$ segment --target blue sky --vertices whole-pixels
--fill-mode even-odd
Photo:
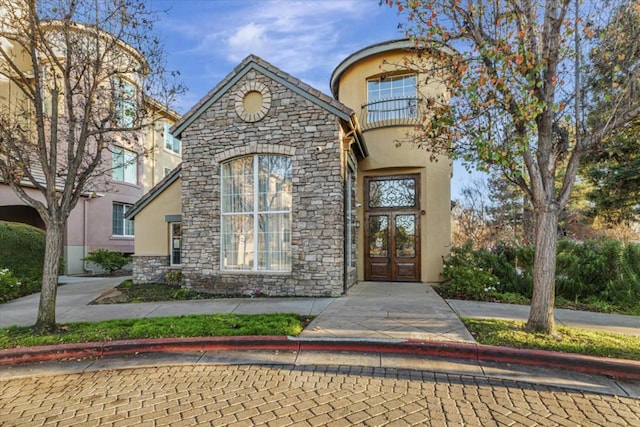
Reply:
[[[175,107],[179,112],[184,112],[203,96],[249,54],[254,54],[304,81],[317,89],[329,94],[329,80],[332,71],[346,56],[366,46],[383,41],[404,37],[404,31],[397,29],[401,18],[395,10],[374,0],[149,0],[154,9],[168,10],[156,27],[167,48],[168,69],[180,70],[184,82],[190,90]]]
[[[380,42],[404,37],[404,31],[397,27],[405,18],[387,5],[380,5],[377,0],[148,0],[153,9],[166,10],[156,27],[167,51],[168,70],[180,70],[182,80],[189,89],[174,106],[177,111],[183,113],[187,111],[249,54],[255,54],[325,93],[330,94],[329,81],[332,71],[348,55],[364,47]],[[469,178],[468,174],[457,167],[451,193],[455,196],[461,185],[461,178]]]

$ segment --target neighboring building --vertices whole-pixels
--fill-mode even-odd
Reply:
[[[147,113],[142,131],[133,131],[134,136],[117,138],[111,147],[104,152],[104,162],[102,167],[106,172],[87,186],[85,194],[70,213],[64,234],[64,246],[65,270],[60,273],[79,274],[92,272],[96,267],[81,261],[89,252],[101,248],[132,254],[134,249],[134,233],[133,222],[125,219],[124,215],[131,206],[181,162],[181,151],[180,142],[172,137],[168,130],[179,118],[178,114],[165,108],[154,100],[145,99]],[[0,220],[28,223],[44,230],[45,226],[36,210],[26,205],[0,177]],[[126,128],[126,122],[133,119],[137,103],[131,100],[139,96],[137,87],[142,78],[135,75],[124,75],[118,78],[119,96],[114,102],[115,116]],[[18,114],[20,106],[26,105],[24,95],[7,79],[0,79],[0,108],[4,114]],[[24,58],[22,71],[29,75],[32,63],[18,47],[13,47],[9,40],[0,41],[17,58]],[[31,197],[43,201],[42,195],[29,180],[23,179],[22,186]],[[45,112],[50,111],[51,98],[44,95]],[[134,55],[140,54],[123,44],[123,50]],[[32,169],[37,182],[44,182],[36,169]],[[42,64],[42,73],[48,72],[47,64]],[[33,127],[33,123],[27,121],[24,126]],[[77,25],[78,32],[83,31],[83,26]],[[61,159],[66,154],[60,150]]]
[[[451,173],[450,159],[443,158],[437,163],[429,162],[429,153],[408,146],[397,148],[395,142],[414,127],[424,91],[445,91],[439,86],[420,87],[415,73],[384,71],[384,59],[400,59],[409,53],[409,41],[396,41],[369,47],[347,58],[334,72],[331,89],[340,101],[327,96],[259,58],[250,55],[171,129],[183,141],[183,162],[127,213],[136,223],[134,282],[162,281],[168,271],[180,268],[189,287],[219,294],[234,295],[259,291],[269,295],[339,295],[358,280],[411,281],[439,281],[443,256],[448,253],[450,244],[449,184]]]

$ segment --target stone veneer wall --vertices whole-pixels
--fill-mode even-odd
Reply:
[[[133,283],[164,283],[166,273],[171,270],[169,256],[139,256],[133,255]]]
[[[270,295],[293,296],[336,296],[343,292],[344,261],[343,184],[343,166],[345,162],[337,117],[255,70],[249,72],[183,132],[182,196],[183,216],[183,274],[188,287],[223,295],[236,295],[258,290]],[[292,271],[286,273],[234,272],[220,271],[220,163],[238,156],[271,153],[283,154],[292,156],[292,223],[291,227]],[[265,117],[253,123],[242,120],[235,111],[236,91],[248,83],[255,82],[265,85],[271,93],[271,106]]]

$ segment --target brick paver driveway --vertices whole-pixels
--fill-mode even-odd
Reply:
[[[141,368],[34,377],[0,381],[0,425],[210,425],[264,425],[274,426],[297,425],[473,425],[640,425],[640,400],[595,394],[512,381],[394,369],[347,367],[182,365],[151,368]]]

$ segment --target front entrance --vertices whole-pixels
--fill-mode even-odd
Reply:
[[[418,175],[365,177],[365,280],[380,281],[420,281],[420,236],[419,229],[420,217]]]

